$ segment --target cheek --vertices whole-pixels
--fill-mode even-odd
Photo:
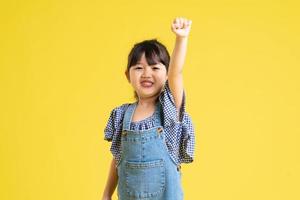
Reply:
[[[132,73],[131,72],[130,77],[131,82],[135,83],[138,82],[139,78],[139,75],[136,73]]]
[[[163,82],[165,81],[167,77],[165,73],[162,73],[158,75],[160,81]]]

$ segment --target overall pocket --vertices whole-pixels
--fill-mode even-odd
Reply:
[[[125,161],[126,187],[127,194],[131,197],[138,198],[144,198],[153,197],[157,196],[163,192],[165,188],[165,165],[163,159],[156,160],[144,162],[136,161]]]

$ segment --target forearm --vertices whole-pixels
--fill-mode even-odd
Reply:
[[[185,60],[187,48],[188,37],[181,37],[177,36],[173,52],[172,53],[169,66],[169,75],[176,75],[182,72]]]
[[[113,194],[117,185],[118,181],[118,175],[116,165],[116,160],[113,158],[111,162],[109,173],[107,180],[105,189],[103,194],[103,198],[107,197],[111,197]]]

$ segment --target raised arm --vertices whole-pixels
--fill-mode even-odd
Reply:
[[[186,55],[187,47],[188,37],[190,30],[192,21],[184,18],[175,18],[172,23],[171,28],[171,30],[175,33],[176,37],[175,44],[171,57],[169,66],[168,75],[168,80],[171,92],[173,95],[176,107],[179,114],[179,109],[181,108],[183,97],[183,77],[182,73]]]

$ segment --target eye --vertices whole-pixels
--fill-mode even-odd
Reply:
[[[155,66],[154,64],[152,68],[155,70],[161,69],[160,68],[159,64],[155,64]]]
[[[137,69],[141,69],[143,68],[139,65],[138,65],[134,68]]]

